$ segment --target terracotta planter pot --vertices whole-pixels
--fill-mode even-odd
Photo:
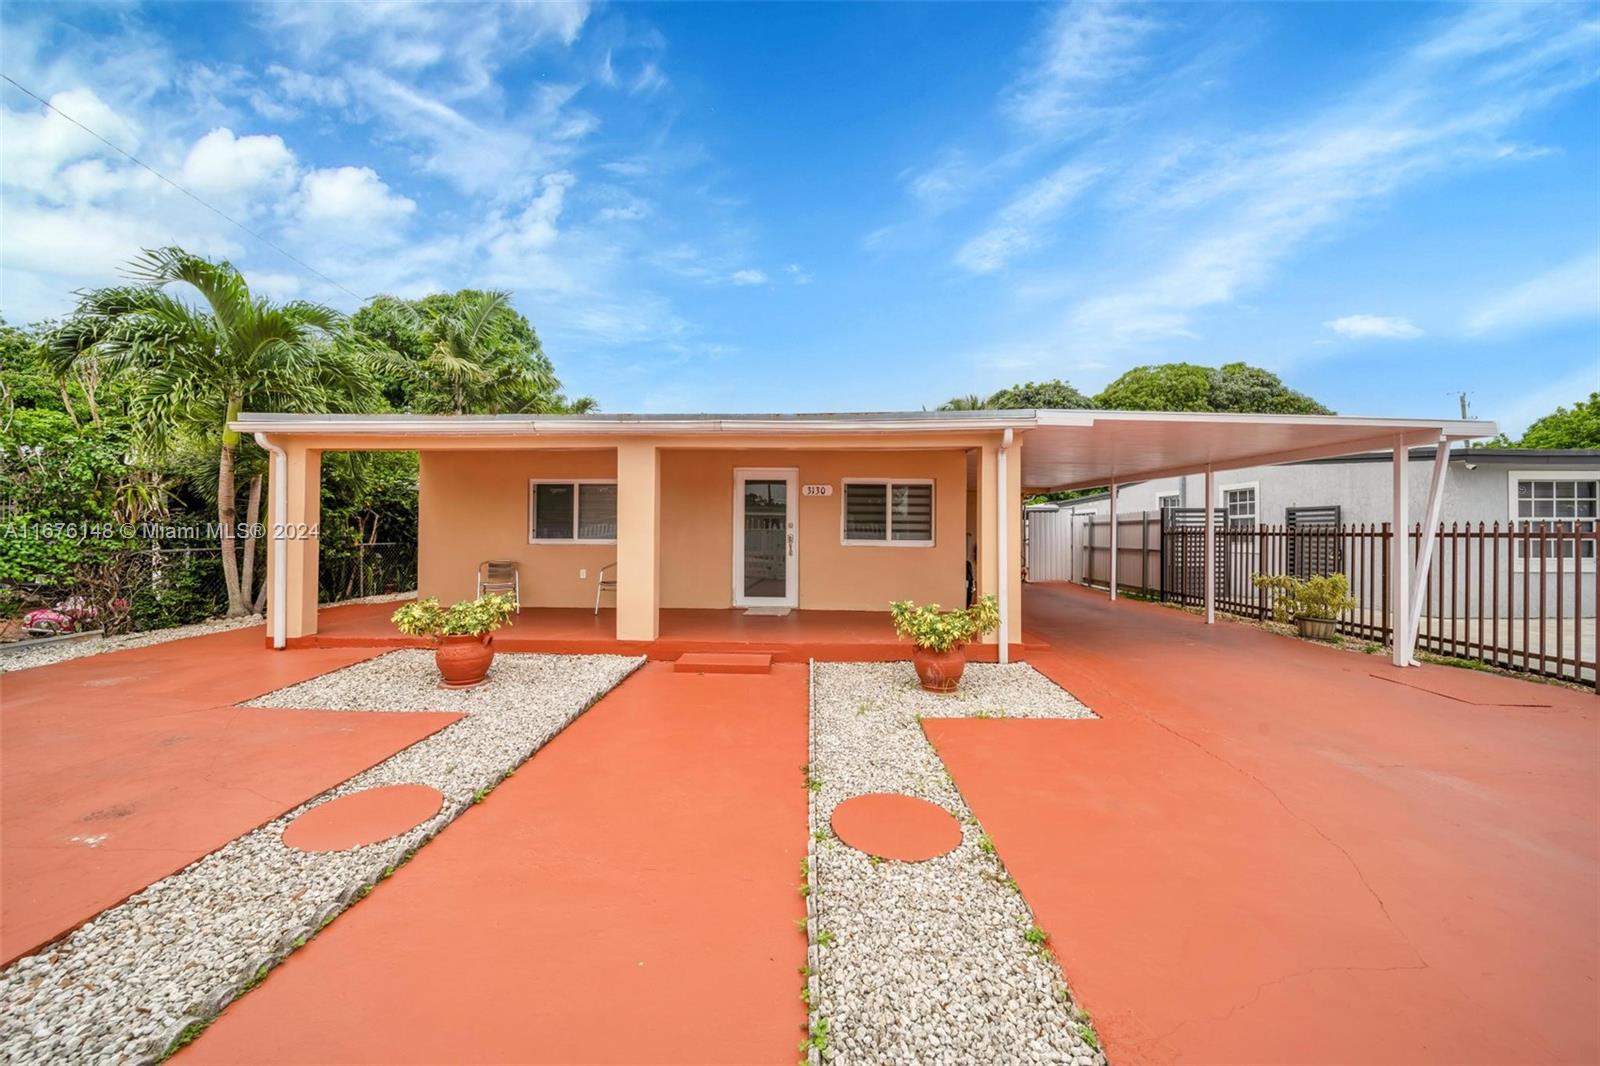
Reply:
[[[1304,617],[1300,617],[1295,620],[1300,637],[1325,641],[1334,639],[1336,633],[1336,621],[1332,619],[1320,619]]]
[[[446,635],[439,638],[435,653],[436,663],[446,687],[458,688],[475,686],[483,681],[494,657],[491,634],[477,635]]]
[[[957,645],[944,653],[921,647],[913,647],[913,663],[920,682],[925,690],[938,693],[954,692],[958,686],[966,663],[963,645]]]

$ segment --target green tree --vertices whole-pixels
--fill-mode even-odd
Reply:
[[[1068,383],[1057,379],[1038,383],[1030,382],[1002,389],[985,398],[974,394],[953,398],[940,406],[940,410],[975,410],[1082,409],[1094,407],[1093,401]]]
[[[1099,407],[1115,410],[1200,411],[1212,410],[1210,398],[1211,371],[1207,368],[1187,363],[1169,363],[1132,368],[1106,387],[1094,400]]]
[[[1310,397],[1288,387],[1275,373],[1236,361],[1215,369],[1188,363],[1168,363],[1133,368],[1111,383],[1094,400],[1102,408],[1121,410],[1196,411],[1289,414],[1332,414],[1331,410]]]
[[[596,409],[595,401],[586,397],[571,402],[563,396],[552,364],[531,324],[511,307],[509,293],[463,290],[450,294],[434,294],[414,302],[381,295],[351,317],[344,339],[348,345],[379,357],[384,395],[394,409],[427,413],[579,413]]]
[[[1570,408],[1558,406],[1555,411],[1533,422],[1518,441],[1512,446],[1522,448],[1555,449],[1600,449],[1600,393],[1591,393],[1586,401],[1579,401]]]
[[[235,466],[241,436],[227,425],[244,409],[271,411],[344,411],[371,401],[374,380],[362,361],[327,342],[342,320],[331,308],[301,300],[279,305],[253,295],[240,272],[227,261],[211,261],[174,247],[147,251],[128,267],[134,284],[83,293],[74,318],[51,338],[56,371],[65,377],[88,360],[128,379],[135,431],[140,444],[154,454],[166,453],[177,437],[197,438],[216,447],[216,502],[229,616],[249,613],[249,590],[241,588],[236,533],[237,520]],[[200,304],[190,303],[170,290],[184,284],[199,294]]]

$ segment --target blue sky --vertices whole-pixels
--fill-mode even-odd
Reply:
[[[901,409],[1031,379],[1062,377],[1091,393],[1131,365],[1166,360],[1256,362],[1344,413],[1433,415],[1455,411],[1455,390],[1511,428],[1600,386],[1600,10],[1596,5],[743,5],[507,6],[376,4],[5,5],[3,71],[338,283],[336,288],[85,136],[10,86],[0,86],[0,314],[21,322],[66,311],[72,288],[106,283],[139,247],[168,243],[234,259],[264,291],[354,308],[360,297],[471,286],[506,288],[536,326],[570,391],[595,394],[607,411]]]

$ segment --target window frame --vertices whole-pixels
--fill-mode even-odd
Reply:
[[[1260,528],[1262,511],[1260,485],[1259,481],[1252,481],[1217,486],[1218,499],[1211,501],[1213,507],[1220,507],[1223,511],[1223,529],[1243,528],[1232,525],[1232,517],[1228,512],[1228,492],[1233,491],[1250,490],[1253,494],[1253,510],[1250,529],[1254,530]]]
[[[1158,492],[1155,497],[1156,508],[1158,515],[1163,513],[1167,508],[1163,505],[1163,501],[1172,500],[1171,508],[1179,508],[1182,504],[1182,493],[1177,490],[1165,492]]]
[[[617,485],[617,478],[533,478],[528,481],[528,500],[527,535],[529,545],[614,545],[618,542],[615,536],[608,538],[581,538],[577,536],[581,521],[581,485]],[[573,487],[572,536],[567,538],[538,537],[536,533],[537,527],[537,488],[541,485],[568,485]]]
[[[839,513],[839,533],[841,546],[852,547],[931,548],[937,545],[937,479],[908,477],[841,477]],[[852,539],[847,536],[848,486],[857,485],[884,485],[885,539],[876,540]],[[929,489],[929,535],[927,540],[897,540],[893,538],[893,488],[901,485],[926,485]]]
[[[1518,487],[1521,482],[1600,481],[1600,469],[1574,469],[1554,468],[1541,470],[1508,470],[1507,475],[1507,520],[1509,529],[1519,533],[1523,523],[1527,523],[1531,528],[1537,523],[1552,523],[1560,521],[1569,521],[1574,523],[1595,522],[1600,529],[1600,513],[1594,518],[1523,518],[1518,515]],[[1595,571],[1597,560],[1593,558],[1584,558],[1580,549],[1582,541],[1574,545],[1574,559],[1561,558],[1561,566],[1567,572],[1590,573]],[[1527,553],[1520,553],[1513,548],[1509,552],[1513,569],[1517,572],[1540,569],[1540,557]],[[1553,576],[1556,568],[1557,556],[1545,556],[1543,563],[1547,575]]]

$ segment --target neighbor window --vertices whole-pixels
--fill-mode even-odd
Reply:
[[[1600,473],[1585,472],[1577,476],[1553,477],[1521,473],[1512,474],[1512,518],[1517,529],[1537,535],[1542,531],[1551,537],[1543,543],[1544,557],[1556,559],[1558,551],[1564,559],[1574,559],[1577,546],[1581,543],[1581,559],[1595,559],[1595,542],[1591,539],[1580,541],[1571,534],[1593,532],[1600,514]],[[1528,541],[1518,540],[1518,558],[1538,557],[1540,549],[1538,540]],[[1559,544],[1553,537],[1558,530],[1568,535]]]
[[[1248,486],[1226,487],[1222,490],[1222,501],[1225,508],[1226,526],[1233,529],[1251,529],[1255,527],[1257,515],[1257,491],[1254,485]]]
[[[617,525],[617,487],[615,481],[534,481],[530,483],[530,541],[552,541],[610,543],[615,541]]]
[[[850,479],[843,483],[843,542],[858,544],[891,544],[903,546],[928,546],[933,544],[933,481],[860,480]]]
[[[1180,494],[1176,492],[1171,493],[1162,493],[1157,495],[1157,499],[1158,511],[1164,515],[1167,511],[1179,507],[1180,503]]]

